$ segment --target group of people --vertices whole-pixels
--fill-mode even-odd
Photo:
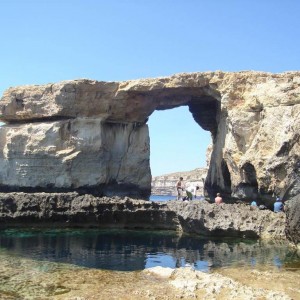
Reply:
[[[180,177],[176,184],[177,196],[177,200],[192,200],[192,199],[197,197],[197,190],[199,190],[199,186],[197,185],[191,185],[185,188],[185,186],[183,182],[183,177]],[[186,192],[186,196],[183,195],[184,190]]]
[[[183,177],[180,177],[176,184],[177,196],[177,200],[192,200],[194,196],[195,200],[197,196],[197,190],[199,190],[199,186],[197,185],[191,185],[185,188],[184,182],[183,181]],[[284,205],[281,198],[277,197],[275,202],[274,205],[273,211],[277,213],[278,212],[284,211]],[[219,205],[223,203],[223,200],[220,193],[217,193],[215,199],[215,203]],[[256,201],[254,200],[253,200],[250,205],[253,206],[257,206],[261,209],[266,209],[267,207],[263,205],[258,206]],[[183,195],[184,191],[186,192],[186,196]]]
[[[190,185],[187,187],[186,188],[183,181],[183,177],[180,177],[176,184],[177,196],[177,200],[192,200],[194,196],[194,199],[198,198],[197,197],[197,191],[199,190],[199,186],[197,185]],[[220,194],[221,193],[218,193],[215,199],[215,203],[218,204],[224,203],[223,202],[223,200]],[[184,191],[186,192],[186,196],[184,196]]]
[[[276,197],[276,199],[273,206],[273,211],[276,213],[284,211],[284,204],[281,198],[280,197]],[[253,206],[259,207],[261,209],[266,209],[267,207],[263,205],[260,205],[258,206],[256,201],[254,200],[253,200],[250,205]]]

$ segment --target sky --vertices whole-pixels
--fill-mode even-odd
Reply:
[[[300,69],[300,1],[294,0],[119,0],[0,0],[0,96],[9,86],[52,83],[67,80],[85,78],[103,81],[118,81],[166,76],[184,72],[229,71],[256,70],[276,73]],[[180,171],[186,171],[205,166],[205,153],[210,140],[210,134],[199,127],[193,120],[186,106],[175,109],[154,113],[149,117],[150,145],[150,164],[153,176]]]

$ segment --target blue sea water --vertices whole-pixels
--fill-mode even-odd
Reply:
[[[165,201],[174,200],[178,198],[176,196],[168,195],[151,195],[149,200],[152,201]]]
[[[149,200],[152,201],[163,201],[176,200],[177,198],[177,196],[169,195],[151,195]],[[205,198],[202,196],[197,196],[197,198],[193,200],[202,200]]]

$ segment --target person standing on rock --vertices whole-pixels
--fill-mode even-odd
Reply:
[[[183,177],[180,177],[176,184],[177,196],[177,200],[182,200],[183,196],[183,187],[184,189]]]
[[[219,204],[223,203],[223,200],[220,193],[217,193],[215,200],[215,203],[219,205]]]

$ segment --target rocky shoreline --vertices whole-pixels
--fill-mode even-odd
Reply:
[[[82,195],[75,193],[0,193],[0,228],[10,227],[43,226],[74,227],[109,228],[164,229],[196,234],[204,236],[216,236],[260,238],[285,239],[286,218],[284,213],[274,213],[269,210],[261,210],[242,203],[217,205],[206,201],[196,200],[185,202],[175,200],[166,202],[153,202],[149,201],[115,197],[111,198],[105,197],[98,197],[86,194]]]
[[[29,259],[2,255],[0,252],[0,298],[10,300],[29,299],[82,300],[116,299],[133,300],[146,300],[151,299],[162,300],[185,299],[216,299],[220,300],[235,299],[266,299],[287,300],[298,299],[300,292],[299,286],[300,272],[294,270],[271,268],[251,268],[235,267],[218,269],[211,273],[196,271],[190,268],[182,268],[174,269],[157,267],[135,272],[120,272],[77,267],[72,265],[64,265],[51,262],[41,262]]]
[[[130,299],[212,299],[296,299],[300,293],[299,282],[300,275],[297,267],[291,271],[287,265],[280,269],[272,268],[262,269],[258,266],[243,268],[235,266],[217,269],[211,273],[207,273],[187,268],[172,269],[159,267],[132,272],[121,272],[84,268],[47,262],[41,267],[40,262],[26,258],[11,256],[1,251],[0,256],[0,299],[31,299],[36,296],[45,299]],[[295,207],[299,202],[296,198],[294,202],[287,203],[287,213],[275,213],[269,210],[261,210],[243,203],[217,205],[206,201],[194,200],[187,202],[178,201],[158,202],[115,197],[101,197],[73,192],[71,193],[0,193],[0,229],[8,228],[47,227],[109,228],[148,229],[156,230],[165,229],[204,236],[218,236],[252,238],[282,242],[286,243],[286,236],[291,241],[297,242],[297,230],[287,230],[288,226],[294,223],[292,218],[295,214]],[[220,258],[226,259],[226,249],[221,244],[218,248],[212,242],[211,246],[214,252],[218,251]],[[256,251],[250,245],[244,244],[244,251]],[[235,249],[231,249],[230,253],[235,256]]]

